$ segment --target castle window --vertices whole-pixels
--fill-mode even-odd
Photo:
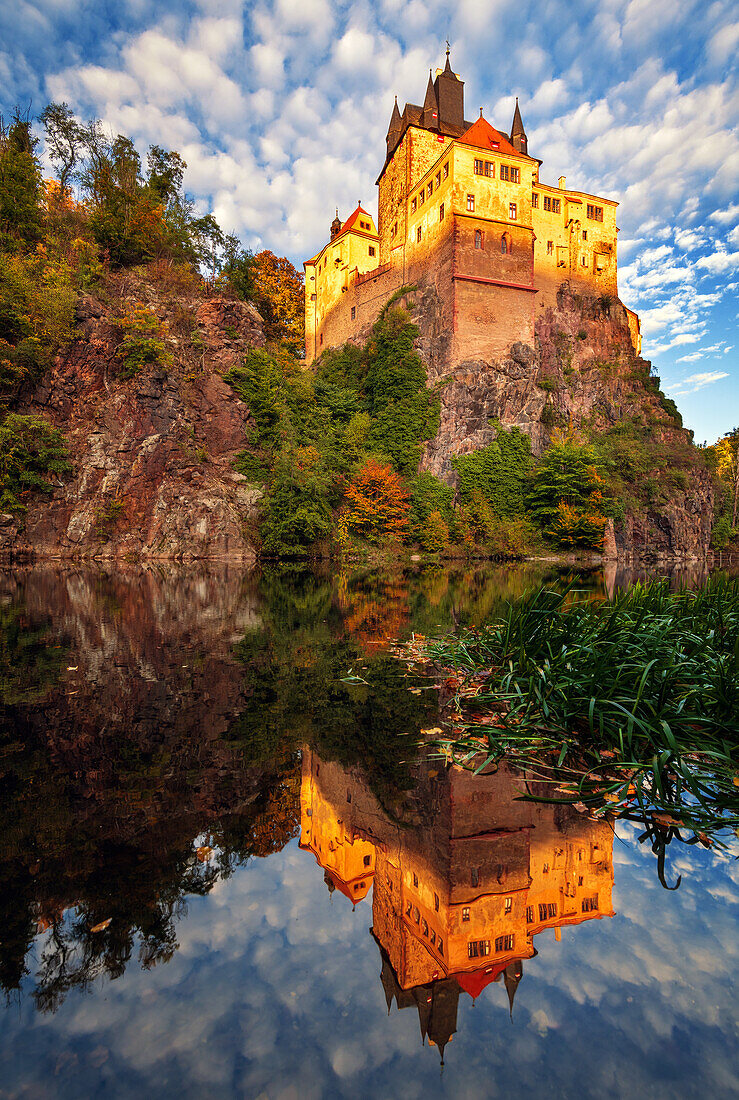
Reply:
[[[490,954],[490,941],[484,940],[479,941],[470,941],[468,944],[468,957],[469,959],[487,956]]]
[[[487,177],[494,178],[495,174],[495,167],[494,163],[490,162],[485,162],[485,174]]]
[[[444,166],[443,171],[444,175],[444,179],[447,179],[449,174],[449,163],[447,162]]]
[[[596,895],[592,897],[583,899],[582,904],[582,912],[590,912],[598,910],[598,896]]]
[[[496,938],[495,943],[495,951],[498,953],[513,950],[514,938],[513,933],[508,935],[504,935]]]
[[[538,193],[532,193],[532,208],[538,208],[539,204],[539,197]]]
[[[517,203],[509,203],[509,216],[510,220],[517,220]]]
[[[430,936],[430,940],[432,944],[435,944],[436,940],[436,934],[434,930],[432,930]]]
[[[440,206],[439,211],[439,221],[443,221],[445,213],[445,206],[443,202]]]
[[[316,301],[317,296],[316,293],[312,293],[310,299],[312,301]]]
[[[422,205],[425,201],[425,189],[421,189],[421,190],[418,197],[419,201],[419,205]]]
[[[587,265],[587,258],[584,254],[581,257],[581,265],[584,267],[588,266]]]
[[[429,933],[428,922],[423,918],[422,925],[422,932],[425,937],[428,937]]]
[[[543,202],[543,207],[545,211],[552,211],[552,201],[551,196],[545,194]]]
[[[561,209],[561,200],[557,198],[552,200],[552,212],[559,213]]]
[[[592,220],[603,222],[603,208],[591,204],[587,204],[587,217]]]
[[[435,911],[437,912],[439,911],[440,901],[439,897],[437,893],[434,893],[434,903]]]
[[[462,922],[469,922],[470,918],[470,907],[463,907],[462,912]]]
[[[413,912],[413,917],[414,921],[418,924],[420,921],[420,913],[418,907],[414,907]]]
[[[533,906],[527,906],[526,911],[526,917],[527,923],[533,923],[534,919],[534,910]]]
[[[369,855],[365,855],[363,860],[363,864],[365,867],[369,867],[370,865],[371,860],[371,856]]]
[[[321,334],[319,340],[319,344],[322,345],[323,343],[323,334]]]
[[[435,180],[436,188],[438,189],[440,187],[441,183],[441,171],[440,171],[436,173]]]
[[[484,234],[481,230],[477,229],[475,232],[474,245],[476,249],[482,250],[484,247]]]
[[[414,197],[411,202],[411,213],[415,213],[417,208],[417,199],[418,198]]]
[[[504,910],[506,914],[510,913],[512,910],[512,897],[506,897],[504,905]]]
[[[501,239],[501,250],[502,254],[512,254],[512,243],[510,235],[508,233],[504,233]]]
[[[479,884],[479,870],[477,867],[473,867],[470,872],[471,884],[472,886],[477,887]]]
[[[352,305],[351,310],[351,320],[355,320],[356,318],[356,307]]]
[[[500,165],[500,176],[501,180],[510,181],[510,169],[508,165]]]
[[[412,903],[408,901],[405,912],[407,917],[410,917],[412,912]]]
[[[482,159],[474,159],[474,173],[477,175],[483,175],[483,163]]]
[[[422,227],[418,225],[416,233],[416,240],[420,243],[422,236]]]
[[[549,873],[550,867],[548,861],[543,864],[542,872],[546,874]]]
[[[439,954],[443,957],[444,953],[443,946],[443,939],[439,937],[438,946]]]
[[[583,886],[583,876],[578,876],[578,886],[581,887]]]
[[[347,792],[346,800],[348,804],[351,804],[352,798],[351,793],[352,792],[348,791]]]
[[[374,257],[376,253],[376,250],[374,246],[369,246],[369,250],[368,248],[370,258],[371,257]]]
[[[554,248],[553,241],[549,240],[548,242],[547,240],[547,250],[546,248],[547,255],[552,255],[553,253]]]
[[[475,198],[473,194],[467,194],[467,212],[474,212],[475,206]]]
[[[433,182],[430,180],[427,187],[427,194],[429,198],[432,196],[433,188]]]
[[[539,904],[539,920],[544,922],[547,918],[547,908],[546,904]]]
[[[604,258],[602,255],[596,254],[594,258],[595,268],[596,273],[601,274],[603,270],[604,266]]]
[[[512,167],[510,171],[511,171],[511,182],[518,183],[520,182],[520,170],[516,167]]]
[[[583,230],[582,233],[582,239],[583,241],[587,240],[587,230]]]
[[[418,877],[416,873],[413,873],[413,886],[418,889],[419,883]]]

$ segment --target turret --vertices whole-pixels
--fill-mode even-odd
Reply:
[[[338,216],[338,209],[336,209],[336,215],[334,219],[331,224],[330,231],[330,239],[333,240],[341,230],[342,226],[341,220]]]
[[[386,138],[387,148],[387,156],[390,156],[399,142],[402,128],[402,121],[398,106],[397,97],[396,95],[393,110]]]
[[[511,143],[518,153],[522,153],[527,155],[527,139],[522,120],[518,102],[518,97],[516,97],[516,101],[514,114],[510,136]]]
[[[428,83],[423,107],[422,118],[422,124],[425,129],[437,130],[439,127],[439,110],[434,86],[430,69]]]
[[[451,69],[449,53],[449,47],[447,47],[445,68],[438,75],[435,82],[435,90],[441,125],[448,128],[464,128],[464,84]]]

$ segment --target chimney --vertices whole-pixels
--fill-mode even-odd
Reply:
[[[558,180],[558,185],[559,189],[564,190],[566,187],[566,176],[560,176]]]

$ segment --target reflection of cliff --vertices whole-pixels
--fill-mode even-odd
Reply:
[[[461,990],[476,998],[489,983],[503,980],[511,1006],[523,972],[522,960],[535,956],[534,936],[552,927],[558,939],[562,927],[612,914],[612,829],[607,822],[593,821],[569,808],[513,800],[521,791],[520,781],[507,771],[477,776],[457,768],[446,770],[431,762],[422,764],[410,828],[393,823],[383,814],[361,777],[304,750],[301,795],[301,845],[312,850],[334,884],[354,901],[364,896],[373,882],[373,932],[382,952],[382,981],[389,1006],[418,1007],[422,1034],[442,1048],[456,1029],[457,1001]]]

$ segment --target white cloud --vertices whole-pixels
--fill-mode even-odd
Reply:
[[[683,396],[697,392],[706,386],[729,377],[728,372],[716,371],[711,372],[699,373],[691,375],[679,382],[666,386],[666,391],[669,395],[676,396]]]

